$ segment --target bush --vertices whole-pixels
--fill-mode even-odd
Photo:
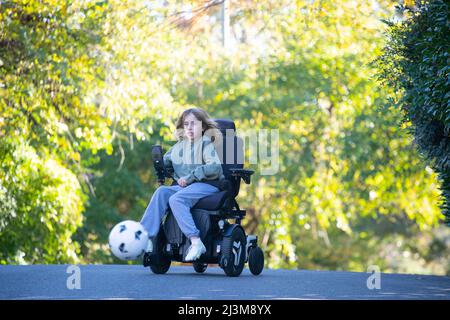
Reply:
[[[77,263],[79,260],[77,255],[78,245],[71,240],[73,234],[81,224],[82,220],[83,198],[77,178],[68,170],[52,159],[40,159],[32,147],[22,141],[11,142],[5,139],[0,139],[0,235],[0,264],[18,263],[22,264],[33,263]]]
[[[448,21],[449,7],[447,2],[440,0],[416,3],[414,7],[398,7],[404,18],[401,22],[384,21],[389,25],[388,34],[388,40],[382,55],[375,61],[379,68],[379,79],[393,89],[391,100],[393,106],[400,109],[404,117],[403,121],[413,136],[419,150],[437,173],[440,181],[443,201],[441,205],[447,224],[450,224],[450,121],[449,62],[449,26]]]

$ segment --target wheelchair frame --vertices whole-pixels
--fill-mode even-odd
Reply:
[[[264,267],[264,255],[261,249],[257,244],[257,235],[246,235],[241,223],[246,214],[246,210],[240,208],[236,200],[236,196],[229,196],[218,210],[210,210],[198,209],[209,215],[210,223],[208,240],[212,242],[204,243],[208,251],[192,263],[195,271],[201,274],[206,270],[208,263],[219,264],[227,276],[239,276],[247,262],[252,275],[259,275]],[[159,232],[154,240],[154,251],[143,255],[143,265],[150,268],[154,274],[164,274],[169,270],[171,261],[185,262],[184,258],[190,241],[186,236],[181,235],[185,241],[181,241],[179,245],[167,241],[164,227],[166,223],[177,223],[167,219],[175,220],[170,208],[168,213],[163,221]],[[177,183],[173,177],[173,168],[166,168],[163,159],[163,151],[161,145],[153,145],[152,150],[152,159],[159,185],[164,185],[166,178],[173,178],[173,183]],[[239,168],[228,168],[231,177],[238,180],[242,178],[246,184],[250,184],[251,176],[255,171]],[[230,180],[222,181],[222,186],[218,180],[211,181],[207,180],[202,182],[214,184],[222,191],[230,191]],[[227,219],[235,219],[235,224],[230,223]],[[217,221],[217,225],[212,224]]]

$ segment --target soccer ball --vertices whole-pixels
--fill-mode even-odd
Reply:
[[[109,246],[114,256],[122,260],[134,260],[140,257],[144,253],[148,243],[148,234],[140,223],[132,220],[126,220],[115,225],[112,229],[109,235]]]

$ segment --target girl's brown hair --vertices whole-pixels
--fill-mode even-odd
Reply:
[[[208,113],[204,109],[194,107],[187,109],[181,114],[176,122],[176,130],[175,135],[178,140],[183,140],[184,134],[184,120],[189,114],[193,114],[198,120],[202,122],[202,135],[205,134],[210,137],[214,144],[221,144],[221,138],[220,140],[221,133],[216,122],[212,120]]]

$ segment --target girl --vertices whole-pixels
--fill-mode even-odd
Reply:
[[[177,181],[177,185],[167,186],[160,186],[154,193],[141,221],[149,236],[147,252],[153,252],[153,244],[151,238],[157,235],[161,221],[169,205],[181,230],[191,241],[185,260],[190,262],[197,259],[207,251],[200,238],[200,234],[193,220],[190,210],[200,199],[220,190],[216,187],[200,181],[224,179],[221,163],[215,149],[213,141],[220,141],[219,137],[220,133],[216,124],[205,111],[199,108],[192,108],[184,111],[179,118],[176,124],[176,135],[178,142],[170,148],[164,156],[164,163],[166,167],[173,167],[174,171],[173,177]]]

